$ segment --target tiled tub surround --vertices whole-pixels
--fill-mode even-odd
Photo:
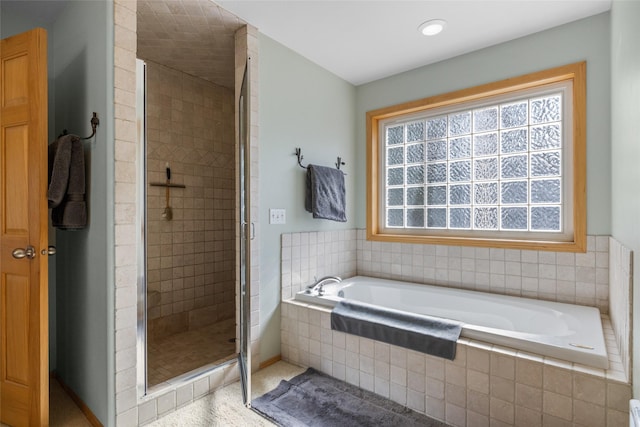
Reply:
[[[184,184],[186,188],[170,188],[170,205],[173,211],[173,220],[163,220],[162,215],[165,206],[165,188],[147,185],[147,275],[148,335],[151,340],[198,328],[235,317],[235,185],[234,92],[230,90],[147,60],[147,130],[147,182],[165,182],[165,164],[170,163],[173,183]]]
[[[450,246],[373,242],[366,240],[366,231],[361,229],[326,232],[310,232],[282,234],[281,257],[282,300],[287,300],[312,282],[314,277],[337,274],[346,277],[360,275],[466,289],[597,307],[605,314],[609,312],[609,236],[588,236],[588,249],[586,253],[573,253]],[[350,253],[355,244],[357,253]]]
[[[614,332],[618,349],[621,356],[623,366],[627,375],[627,378],[631,378],[631,359],[630,354],[632,315],[632,293],[633,275],[632,271],[633,259],[633,252],[624,246],[614,238],[610,238],[609,254],[610,276],[610,310],[611,322]]]
[[[282,355],[284,360],[302,366],[310,366],[337,378],[391,399],[399,403],[455,426],[481,427],[486,426],[624,426],[628,421],[628,401],[631,396],[630,386],[626,381],[616,343],[608,317],[603,315],[603,323],[610,361],[610,369],[605,371],[462,338],[458,341],[457,354],[454,362],[399,347],[330,330],[330,309],[286,300],[282,305]]]
[[[357,230],[357,272],[362,275],[460,288],[553,301],[598,307],[602,313],[609,313],[609,236],[587,236],[588,247],[586,253],[573,253],[450,246],[391,243],[366,241],[366,230]]]
[[[341,277],[350,277],[356,275],[356,252],[357,244],[356,240],[357,234],[356,230],[342,230],[338,231],[312,232],[281,234],[281,272],[282,300],[290,299],[298,292],[313,282],[315,278],[319,278],[330,275],[337,275]]]
[[[610,240],[619,246],[610,236],[587,236],[587,253],[573,253],[450,246],[373,242],[366,240],[366,231],[361,229],[324,232],[308,232],[283,234],[281,241],[281,265],[282,301],[287,300],[313,282],[313,278],[334,275],[345,277],[359,275],[456,288],[597,307],[604,314],[611,314],[619,350],[625,355],[622,359],[625,367],[630,366],[628,354],[630,331],[622,326],[630,323],[630,255],[620,249],[620,257],[627,256],[623,262],[615,261],[615,271],[610,271]],[[616,289],[610,289],[610,276],[618,278],[613,283]],[[615,305],[610,311],[610,300],[613,296]]]
[[[434,316],[461,322],[460,337],[523,351],[603,369],[609,369],[607,349],[602,328],[601,314],[597,308],[467,290],[404,282],[395,280],[374,278],[366,276],[356,276],[337,283],[325,284],[322,296],[310,294],[306,291],[297,292],[294,299],[299,302],[333,308],[341,301],[381,307],[379,311],[360,310],[356,305],[352,320],[358,325],[364,314],[373,322],[381,321],[387,328],[393,324],[398,327],[397,319],[393,312],[399,311],[407,314],[409,320],[416,316]],[[340,311],[345,317],[341,323],[345,329],[337,329],[348,334],[354,325],[350,321],[343,306]],[[368,338],[376,339],[387,334],[371,336],[366,328]],[[413,337],[424,328],[408,331]],[[390,317],[387,325],[380,317]],[[383,341],[401,346],[399,341]],[[415,350],[424,350],[409,346]],[[402,334],[395,338],[402,339]]]
[[[464,247],[368,242],[364,230],[282,234],[282,356],[284,360],[303,366],[312,366],[328,374],[373,391],[454,425],[466,426],[503,425],[530,426],[542,425],[621,426],[628,424],[628,400],[631,395],[628,366],[629,333],[630,305],[630,255],[608,236],[588,236],[588,251],[580,254]],[[457,359],[452,362],[366,339],[331,331],[327,308],[290,301],[294,294],[311,283],[314,278],[334,274],[350,277],[356,274],[592,306],[601,310],[610,366],[606,371],[464,339],[459,340]],[[355,232],[356,256],[348,252]]]

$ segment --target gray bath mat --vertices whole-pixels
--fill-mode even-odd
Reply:
[[[299,427],[304,426],[325,427],[332,426],[341,427],[402,426],[447,427],[447,425],[382,397],[326,375],[309,368],[306,372],[295,377],[288,381],[284,380],[275,389],[252,401],[252,408],[278,425],[285,427]]]

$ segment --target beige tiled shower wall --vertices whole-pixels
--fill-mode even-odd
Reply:
[[[114,191],[115,259],[115,329],[114,343],[115,349],[115,425],[120,426],[134,426],[138,424],[138,405],[136,384],[137,374],[137,351],[136,342],[137,297],[136,194],[136,155],[137,151],[136,106],[136,14],[137,2],[129,0],[114,0],[114,110],[115,122],[114,127],[115,187]]]
[[[623,367],[628,378],[632,378],[630,370],[631,365],[630,354],[632,311],[631,307],[632,303],[632,276],[633,252],[624,246],[614,238],[610,238],[609,250],[610,256],[610,308],[612,328],[615,334],[616,341],[622,360]]]
[[[234,91],[152,62],[147,61],[147,266],[149,335],[151,339],[204,326],[235,316],[235,182]],[[166,166],[171,167],[171,183],[184,184],[186,188],[170,188],[169,202],[174,216],[170,221],[162,218],[166,202],[166,188],[151,185],[166,182]]]

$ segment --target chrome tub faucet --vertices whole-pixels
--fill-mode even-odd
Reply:
[[[338,276],[326,276],[318,280],[314,277],[315,282],[307,287],[307,293],[312,293],[316,292],[318,296],[323,296],[324,291],[323,287],[325,283],[332,282],[338,283],[342,282],[342,278]]]

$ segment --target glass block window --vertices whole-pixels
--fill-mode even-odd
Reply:
[[[451,112],[435,116],[427,115],[418,120],[396,121],[385,126],[386,226],[390,228],[409,228],[546,232],[562,232],[563,142],[563,92],[557,92]]]
[[[368,229],[373,240],[403,241],[403,236],[409,236],[412,242],[423,241],[415,237],[426,237],[430,242],[465,245],[464,239],[474,239],[474,245],[491,246],[497,241],[518,243],[513,247],[524,248],[552,247],[554,242],[569,243],[563,251],[583,247],[586,240],[586,221],[584,197],[585,162],[584,119],[584,62],[434,97],[434,106],[430,105],[431,99],[404,104],[368,113],[372,149],[376,151],[368,182],[370,194]],[[512,243],[499,244],[506,248]]]

